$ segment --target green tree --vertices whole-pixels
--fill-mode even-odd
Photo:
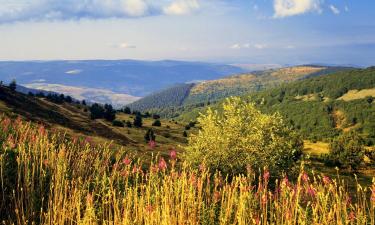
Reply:
[[[10,82],[9,87],[9,88],[11,91],[15,91],[17,87],[17,84],[15,79],[14,79]]]
[[[155,141],[156,137],[154,133],[153,129],[148,129],[144,137],[145,141],[147,142],[151,141]]]
[[[96,103],[94,103],[90,108],[90,115],[91,119],[96,119],[103,118],[104,113],[105,109],[100,105]]]
[[[217,169],[225,173],[235,174],[245,172],[247,167],[250,166],[256,171],[260,168],[267,167],[275,173],[284,171],[291,168],[300,157],[302,153],[303,143],[297,134],[284,124],[282,117],[278,114],[270,115],[266,115],[257,110],[252,103],[248,103],[236,97],[232,97],[227,99],[223,105],[223,111],[214,111],[210,108],[198,118],[198,122],[202,127],[198,134],[191,134],[188,140],[189,144],[186,148],[186,159],[190,162],[196,165],[203,163],[209,168],[213,170]]]
[[[356,170],[364,159],[365,150],[364,145],[364,140],[355,132],[346,132],[341,135],[337,138],[332,141],[330,145],[330,150],[329,157],[331,161],[336,162],[340,166],[349,168],[351,170]]]
[[[142,127],[143,123],[142,120],[142,116],[140,114],[136,114],[135,119],[134,117],[133,125],[136,127]]]
[[[161,124],[160,120],[155,120],[152,124],[152,126],[155,126],[160,127],[161,125]]]

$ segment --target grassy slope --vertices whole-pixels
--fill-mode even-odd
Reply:
[[[185,124],[178,123],[173,121],[165,120],[161,120],[163,126],[159,127],[152,127],[153,118],[143,118],[143,128],[114,127],[111,123],[104,120],[93,120],[89,119],[89,113],[84,110],[85,106],[81,105],[64,103],[65,104],[56,104],[43,99],[31,97],[17,92],[11,92],[7,87],[0,87],[0,112],[12,117],[20,116],[26,120],[45,124],[48,128],[62,130],[72,137],[80,137],[84,138],[89,137],[93,142],[98,143],[112,142],[116,147],[124,147],[124,150],[136,152],[141,155],[161,152],[165,154],[172,148],[178,148],[186,143],[186,139],[183,135]],[[155,130],[157,145],[154,149],[149,148],[147,143],[143,140],[146,131],[151,128]],[[116,119],[126,121],[133,121],[133,115],[127,115],[119,112]]]

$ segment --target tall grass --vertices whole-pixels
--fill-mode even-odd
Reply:
[[[286,176],[271,182],[270,175],[267,171],[256,177],[251,171],[246,175],[236,176],[228,180],[218,173],[212,174],[203,167],[195,171],[185,164],[177,167],[175,151],[169,159],[160,158],[146,166],[119,151],[115,152],[107,145],[94,146],[90,141],[68,138],[61,134],[47,131],[43,126],[38,126],[23,122],[19,119],[13,121],[4,117],[0,117],[0,163],[1,167],[0,220],[4,224],[375,224],[375,179],[371,187],[362,187],[358,184],[355,196],[350,196],[343,181],[320,175],[308,174],[303,170],[295,182],[290,182]]]

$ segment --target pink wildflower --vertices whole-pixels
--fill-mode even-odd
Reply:
[[[126,156],[123,160],[123,162],[122,160],[123,164],[128,165],[130,165],[132,161]]]
[[[266,181],[268,181],[268,180],[270,176],[270,172],[267,170],[266,170],[263,175],[263,179]]]
[[[327,176],[323,176],[323,183],[326,185],[330,184],[331,182],[330,178]]]
[[[375,203],[375,186],[374,184],[372,188],[371,201]]]
[[[307,173],[305,172],[304,171],[301,177],[302,181],[307,182],[309,181],[309,177]]]
[[[151,149],[152,147],[152,149],[156,147],[156,142],[154,140],[150,140],[152,141],[149,141],[149,145]]]
[[[164,159],[165,158],[161,158],[159,161],[159,169],[161,170],[165,170],[167,167],[167,165]]]
[[[177,154],[176,150],[172,149],[170,152],[170,157],[173,161],[174,160],[177,158]]]
[[[351,211],[348,216],[348,218],[351,222],[355,222],[354,221],[356,218],[355,212]]]

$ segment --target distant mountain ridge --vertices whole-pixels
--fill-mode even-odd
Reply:
[[[176,84],[190,82],[200,80],[211,80],[234,74],[243,73],[247,70],[231,65],[200,62],[191,62],[167,60],[161,61],[116,60],[69,60],[67,61],[50,61],[0,62],[0,80],[8,82],[15,78],[18,84],[31,88],[35,88],[72,95],[76,94],[76,98],[83,95],[89,101],[96,101],[100,103],[111,103],[119,106],[124,105],[137,100],[139,96],[142,97]]]
[[[339,71],[353,69],[348,67],[327,67],[312,65],[301,65],[303,66],[298,66],[267,70],[228,76],[223,78],[196,83],[192,85],[188,84],[172,87],[148,96],[128,105],[131,108],[135,110],[146,111],[152,111],[161,112],[166,110],[165,107],[175,107],[213,102],[231,96],[240,96],[249,93],[263,90],[267,88],[275,87],[281,84],[317,76],[330,74]],[[182,95],[181,92],[188,92],[188,94]],[[176,96],[178,96],[179,100],[175,101]],[[179,87],[183,90],[178,90]]]

